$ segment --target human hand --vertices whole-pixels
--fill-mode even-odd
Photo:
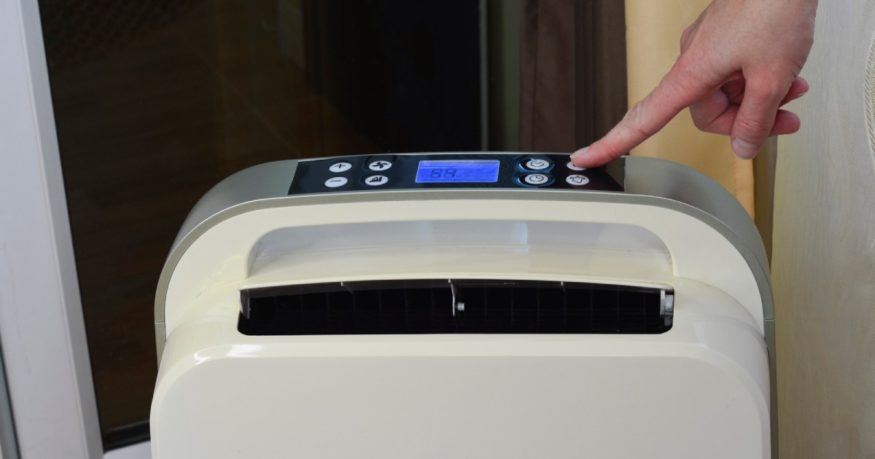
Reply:
[[[576,165],[583,167],[596,167],[618,157],[656,133],[682,110],[689,106],[695,126],[703,131],[730,136],[732,149],[738,157],[752,159],[769,136],[793,133],[801,127],[797,115],[778,107],[805,94],[808,89],[808,83],[798,76],[806,60],[812,44],[817,0],[714,0],[681,36],[681,54],[671,69],[652,92],[628,111],[624,117],[606,136],[587,147],[576,151],[571,158]]]

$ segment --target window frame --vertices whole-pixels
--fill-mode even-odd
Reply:
[[[71,458],[103,458],[101,439],[64,190],[39,11],[37,0],[0,0],[0,102],[0,199],[0,346],[7,391],[0,391],[0,396],[8,403],[0,403],[0,419],[11,419],[13,425],[0,430],[0,455],[2,459]]]

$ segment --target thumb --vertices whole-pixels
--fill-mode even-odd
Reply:
[[[747,159],[753,158],[771,133],[780,104],[787,94],[792,82],[788,80],[786,83],[779,79],[769,75],[749,78],[742,102],[737,114],[731,130],[731,146],[737,156]]]

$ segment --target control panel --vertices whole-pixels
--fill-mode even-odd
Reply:
[[[475,153],[471,154],[386,154],[338,157],[326,159],[300,160],[288,194],[303,194],[342,191],[354,191],[426,188],[520,188],[574,189],[596,191],[622,191],[622,187],[603,168],[585,169],[572,165],[567,155],[533,154],[504,154]]]

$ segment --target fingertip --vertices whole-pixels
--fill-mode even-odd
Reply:
[[[798,115],[792,112],[780,109],[776,115],[775,123],[771,135],[778,135],[791,134],[799,131],[801,127],[801,121]]]
[[[594,144],[587,147],[582,148],[574,152],[570,157],[572,162],[578,167],[591,168],[602,166],[621,155],[619,154],[614,154],[608,150],[595,148],[601,145]]]
[[[802,94],[806,93],[810,88],[810,86],[808,82],[805,78],[801,77],[797,77],[793,82],[793,86],[797,87]]]
[[[589,146],[578,149],[570,155],[572,159],[576,159],[581,158],[587,155],[590,148]]]
[[[777,116],[782,117],[786,117],[788,121],[792,121],[796,124],[801,124],[801,120],[799,116],[795,113],[790,111],[784,110],[779,110]]]
[[[572,163],[576,166],[581,167],[592,167],[590,163],[591,159],[589,156],[590,147],[588,146],[577,150],[569,156]]]
[[[754,158],[757,154],[759,150],[759,146],[749,142],[737,137],[731,138],[731,147],[736,156],[743,159],[750,159]]]
[[[786,95],[782,100],[780,105],[784,106],[783,105],[792,101],[799,98],[803,97],[808,92],[810,88],[808,82],[804,79],[798,76],[792,83]]]

